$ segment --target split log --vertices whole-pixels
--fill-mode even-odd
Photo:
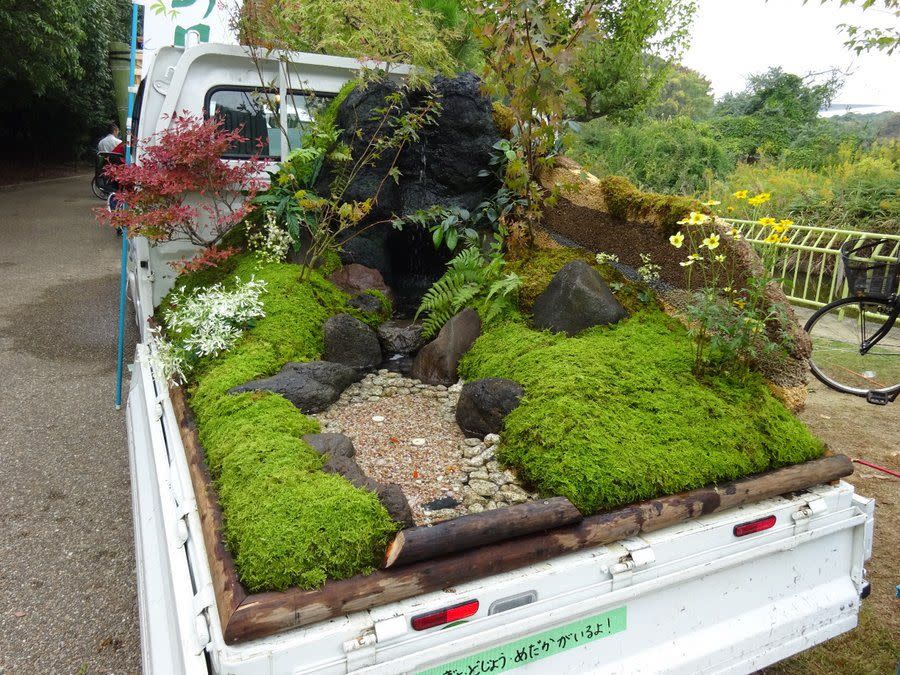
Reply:
[[[430,526],[421,526],[400,531],[388,547],[383,565],[384,568],[406,565],[423,560],[430,559],[530,534],[553,529],[581,521],[583,514],[564,496],[547,499],[462,516]]]
[[[409,598],[479,578],[506,572],[581,549],[609,544],[625,538],[662,529],[682,521],[829,482],[851,474],[853,470],[851,461],[845,455],[836,455],[717,486],[704,488],[669,497],[647,501],[611,512],[585,518],[580,523],[542,534],[530,535],[448,556],[326,584],[320,589],[308,591],[298,589],[247,596],[223,628],[226,643],[230,644],[263,637],[282,631]]]

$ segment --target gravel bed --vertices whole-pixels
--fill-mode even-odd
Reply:
[[[426,525],[463,515],[525,502],[539,497],[521,486],[513,473],[500,466],[495,457],[499,437],[491,434],[483,440],[464,437],[455,420],[455,409],[462,383],[448,387],[427,385],[395,372],[380,370],[348,388],[334,405],[316,416],[325,432],[343,433],[353,441],[356,452],[355,459],[366,475],[380,482],[398,484],[409,502],[416,525]],[[443,502],[432,506],[437,499]]]

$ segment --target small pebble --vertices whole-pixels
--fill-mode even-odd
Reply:
[[[375,415],[371,417],[372,421],[378,423],[382,423],[385,421],[385,417],[380,415]]]
[[[412,438],[411,441],[412,445],[419,447],[426,445],[426,439],[422,438]]]

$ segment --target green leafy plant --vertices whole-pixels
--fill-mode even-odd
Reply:
[[[459,252],[448,264],[448,270],[423,296],[416,318],[424,312],[427,316],[423,322],[423,335],[427,338],[433,336],[452,316],[468,306],[477,310],[484,324],[488,324],[515,311],[515,293],[523,281],[514,273],[505,272],[505,261],[499,251],[500,244],[495,242],[491,255],[485,255],[480,248],[470,245]]]

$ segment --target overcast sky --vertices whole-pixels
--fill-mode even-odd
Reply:
[[[900,49],[890,57],[875,51],[858,56],[843,46],[845,38],[837,26],[843,22],[867,25],[881,25],[897,19],[874,10],[865,12],[853,7],[840,8],[837,0],[820,5],[818,0],[811,0],[805,5],[798,0],[699,0],[699,10],[695,19],[691,44],[683,60],[684,64],[700,72],[710,79],[716,96],[742,89],[747,75],[763,71],[772,66],[781,66],[787,71],[802,74],[836,67],[849,72],[844,86],[835,99],[835,103],[878,104],[900,112]]]

